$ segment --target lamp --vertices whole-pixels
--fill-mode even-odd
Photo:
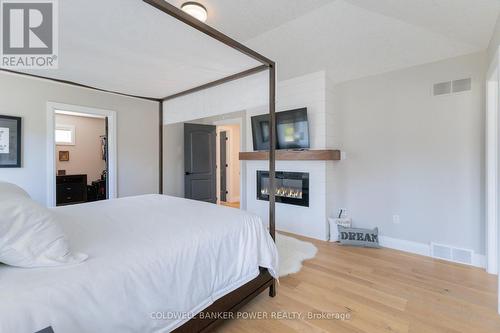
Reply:
[[[182,3],[181,9],[185,12],[197,19],[203,22],[205,22],[207,19],[208,14],[207,10],[204,6],[199,3],[190,1],[183,4]]]

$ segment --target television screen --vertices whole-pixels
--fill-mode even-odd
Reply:
[[[310,147],[309,140],[309,130],[308,126],[307,109],[305,108],[276,113],[276,123],[277,149],[307,149]]]
[[[305,149],[309,148],[309,137],[307,111],[306,108],[292,110],[276,113],[276,149]],[[268,114],[251,117],[253,140],[254,151],[269,150],[269,143],[270,135],[269,126],[270,122]]]
[[[264,115],[255,116],[251,118],[253,139],[253,146],[255,151],[265,150],[269,150],[270,129],[269,124],[270,126],[269,113]]]

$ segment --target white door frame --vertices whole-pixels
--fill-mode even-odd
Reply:
[[[117,198],[117,142],[116,137],[117,127],[116,112],[114,111],[82,106],[66,104],[54,102],[47,102],[47,206],[52,207],[56,206],[56,164],[55,131],[55,117],[56,111],[66,111],[89,115],[108,117],[108,172],[108,199]]]
[[[500,186],[499,179],[499,150],[500,146],[499,142],[500,100],[500,47],[496,52],[487,72],[486,91],[486,169],[486,221],[487,261],[487,271],[492,274],[497,274],[500,266],[500,251],[499,247],[500,241],[500,234],[498,218],[499,206],[499,190]],[[500,315],[500,279],[498,279],[497,311]]]
[[[498,108],[499,104],[498,100],[499,96],[498,91],[499,87],[498,83],[499,79],[498,59],[495,55],[495,59],[491,64],[487,74],[486,91],[486,186],[486,235],[487,246],[486,250],[487,258],[487,263],[486,267],[489,274],[498,274],[498,201],[499,185],[498,180],[499,156],[498,152],[499,146],[499,125],[499,115]]]

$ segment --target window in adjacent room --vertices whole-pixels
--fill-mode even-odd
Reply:
[[[71,125],[56,125],[55,136],[56,145],[75,145],[75,127]]]

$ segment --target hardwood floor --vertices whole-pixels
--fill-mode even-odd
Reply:
[[[261,320],[237,319],[225,323],[216,331],[241,333],[252,332],[352,332],[363,333],[392,332],[426,333],[451,332],[477,333],[486,332],[500,333],[500,317],[497,313],[497,278],[480,269],[433,259],[389,249],[372,249],[345,247],[336,244],[295,237],[313,242],[319,249],[317,257],[305,262],[302,270],[297,274],[281,278],[277,297],[271,298],[264,292],[240,311],[258,314],[266,310],[268,317],[272,314],[294,316],[293,312],[298,312],[307,317],[296,319],[280,320],[266,319]],[[347,320],[325,319],[320,320],[307,318],[308,313],[336,313],[346,313],[351,317]]]
[[[238,208],[239,210],[240,206],[240,202],[222,202],[221,200],[220,205],[221,205],[234,208]]]

